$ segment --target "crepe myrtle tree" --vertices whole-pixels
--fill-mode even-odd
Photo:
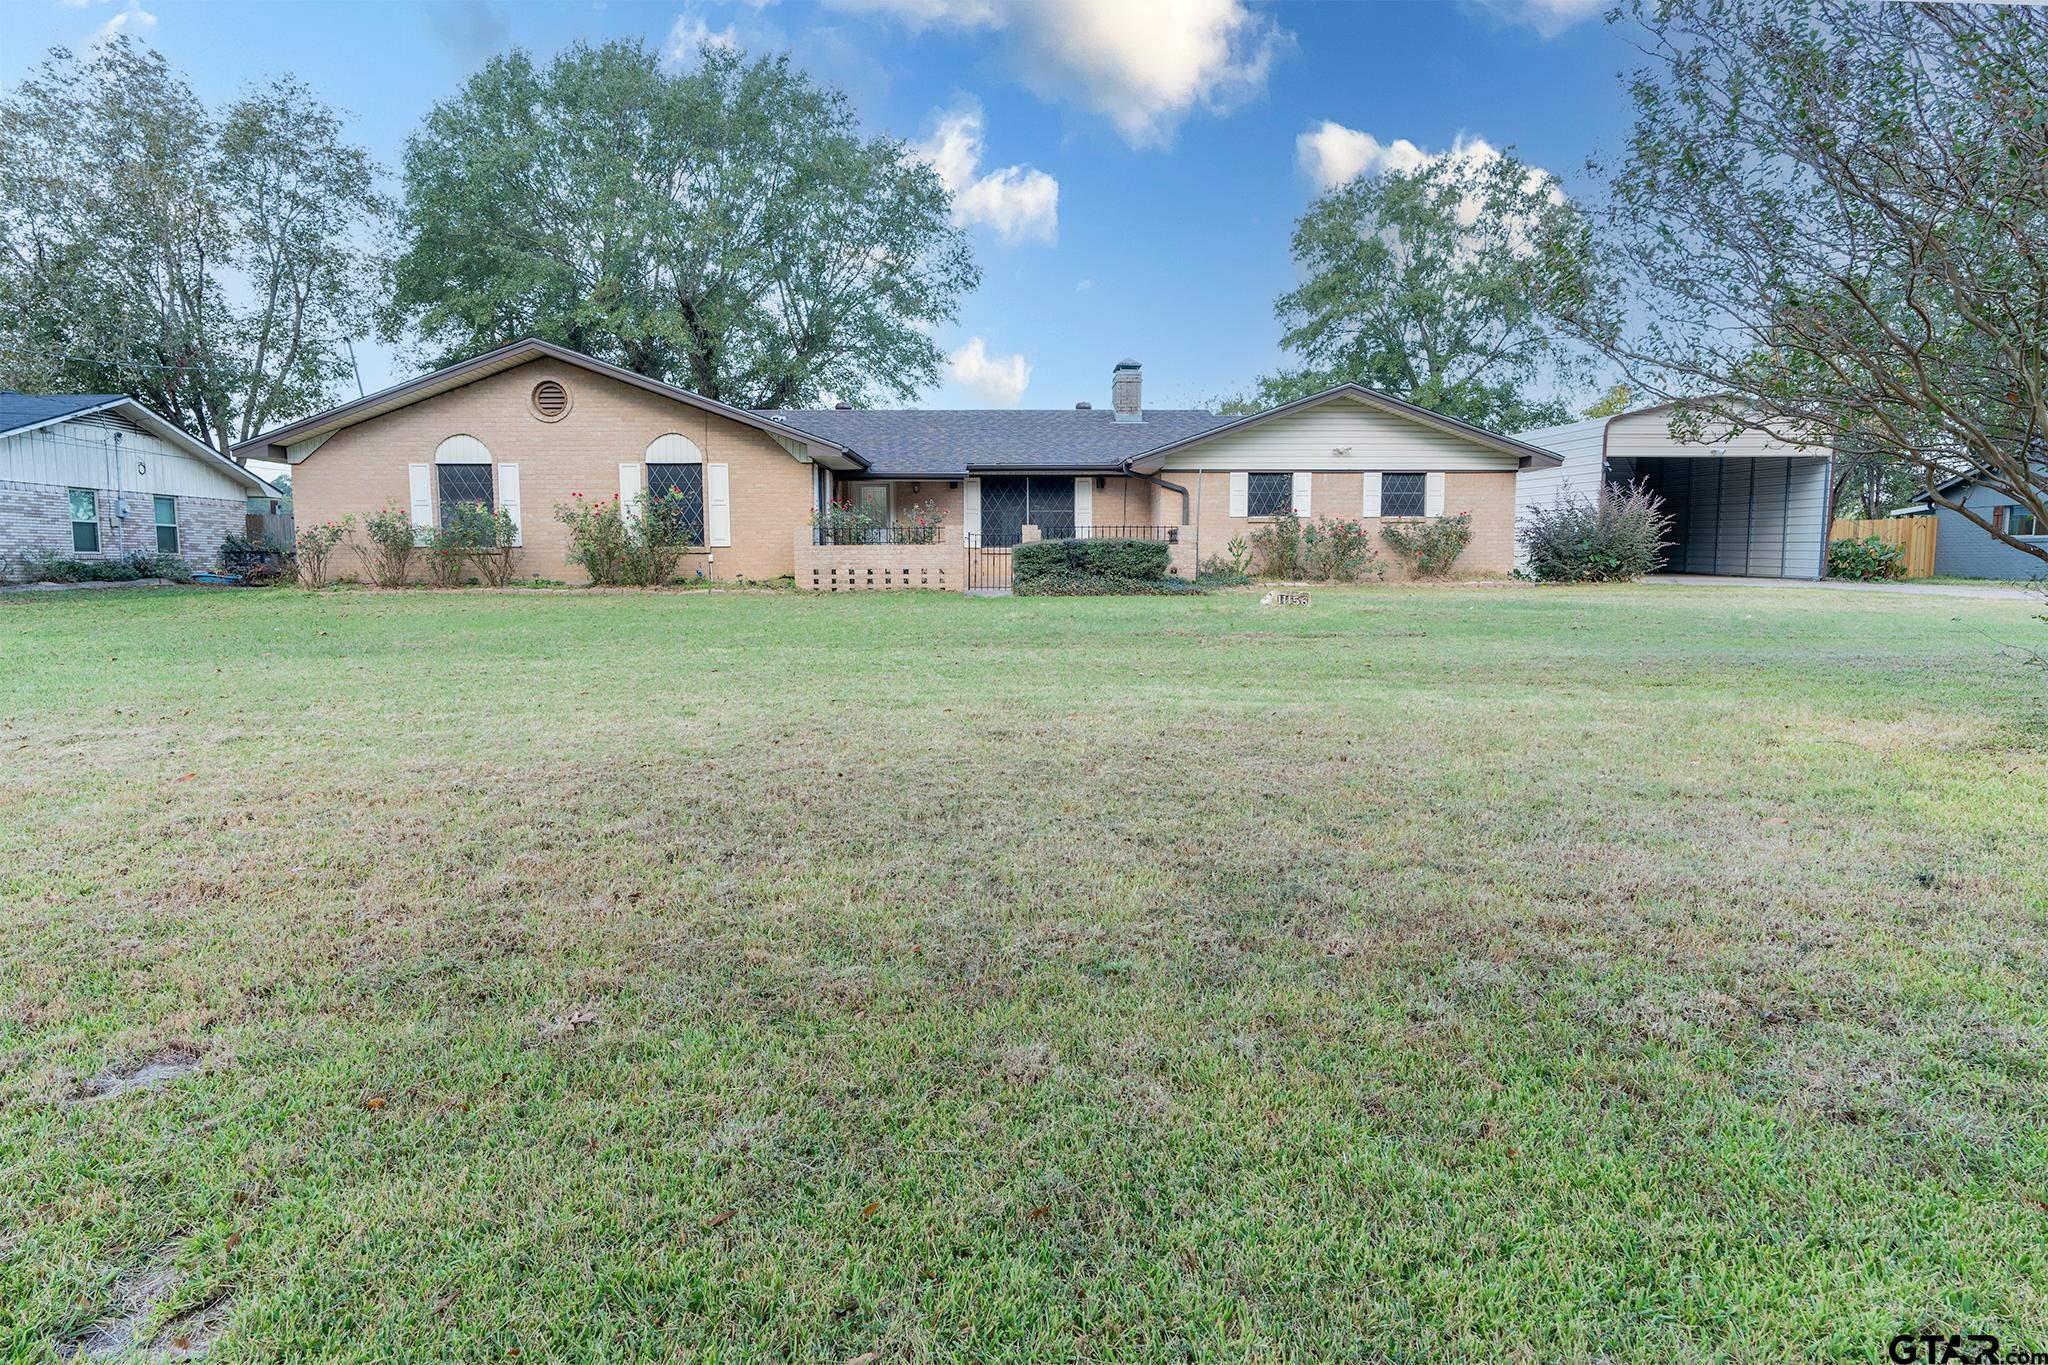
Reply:
[[[400,248],[383,325],[390,338],[421,337],[427,359],[446,363],[530,333],[736,406],[801,406],[828,391],[859,404],[884,394],[907,400],[938,381],[943,356],[931,338],[980,279],[964,234],[950,222],[950,197],[932,168],[896,139],[863,136],[844,96],[817,85],[783,56],[750,60],[739,52],[706,46],[693,69],[670,72],[644,44],[620,41],[593,47],[577,43],[543,66],[521,51],[492,58],[453,98],[435,107],[406,145]]]
[[[2048,517],[2048,9],[1864,4],[1841,0],[1626,0],[1613,17],[1632,33],[1646,62],[1629,81],[1635,116],[1625,154],[1608,167],[1609,196],[1533,277],[1543,303],[1569,330],[1612,358],[1640,393],[1682,399],[1676,426],[1758,427],[1783,441],[1831,443],[1866,462],[1910,469],[1916,491],[2025,553],[2048,560],[2048,546],[2011,537],[1941,486],[1960,475]]]

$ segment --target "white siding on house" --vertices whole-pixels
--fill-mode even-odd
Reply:
[[[164,495],[244,500],[249,489],[219,467],[202,460],[111,414],[99,414],[54,424],[0,439],[0,479],[22,483],[102,489],[141,496]]]
[[[1162,466],[1165,471],[1202,469],[1299,472],[1320,471],[1467,471],[1515,469],[1517,456],[1493,451],[1473,441],[1343,398],[1204,440],[1192,448],[1167,455]]]

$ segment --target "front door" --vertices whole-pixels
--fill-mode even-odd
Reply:
[[[863,482],[857,485],[859,497],[859,508],[875,528],[886,528],[890,523],[890,488],[888,484]]]

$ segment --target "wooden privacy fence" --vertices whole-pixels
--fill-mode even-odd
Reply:
[[[1938,522],[1934,516],[1912,516],[1869,520],[1834,520],[1830,534],[1832,540],[1854,540],[1874,537],[1905,550],[1905,577],[1922,578],[1933,576]]]

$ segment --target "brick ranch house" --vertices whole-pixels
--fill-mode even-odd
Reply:
[[[229,533],[243,533],[250,497],[280,498],[279,490],[125,395],[37,395],[0,391],[0,580],[18,574],[31,554],[45,553],[86,560],[118,559],[134,554],[177,556],[198,567],[214,564]]]
[[[527,339],[291,424],[235,449],[236,457],[288,462],[300,526],[401,507],[423,528],[466,500],[506,509],[519,529],[518,573],[579,580],[555,507],[575,497],[635,500],[651,491],[680,497],[703,542],[684,560],[684,575],[755,582],[790,576],[803,588],[967,587],[972,555],[1043,537],[1131,532],[1172,541],[1174,571],[1183,573],[1281,510],[1367,521],[1470,513],[1473,537],[1457,569],[1468,576],[1505,575],[1513,570],[1516,471],[1557,465],[1557,455],[1351,384],[1242,418],[1195,410],[1146,411],[1136,361],[1114,367],[1111,407],[1049,410],[747,410],[732,407],[545,342]],[[815,545],[811,515],[833,501],[854,502],[885,525],[928,503],[945,519],[937,544]]]

